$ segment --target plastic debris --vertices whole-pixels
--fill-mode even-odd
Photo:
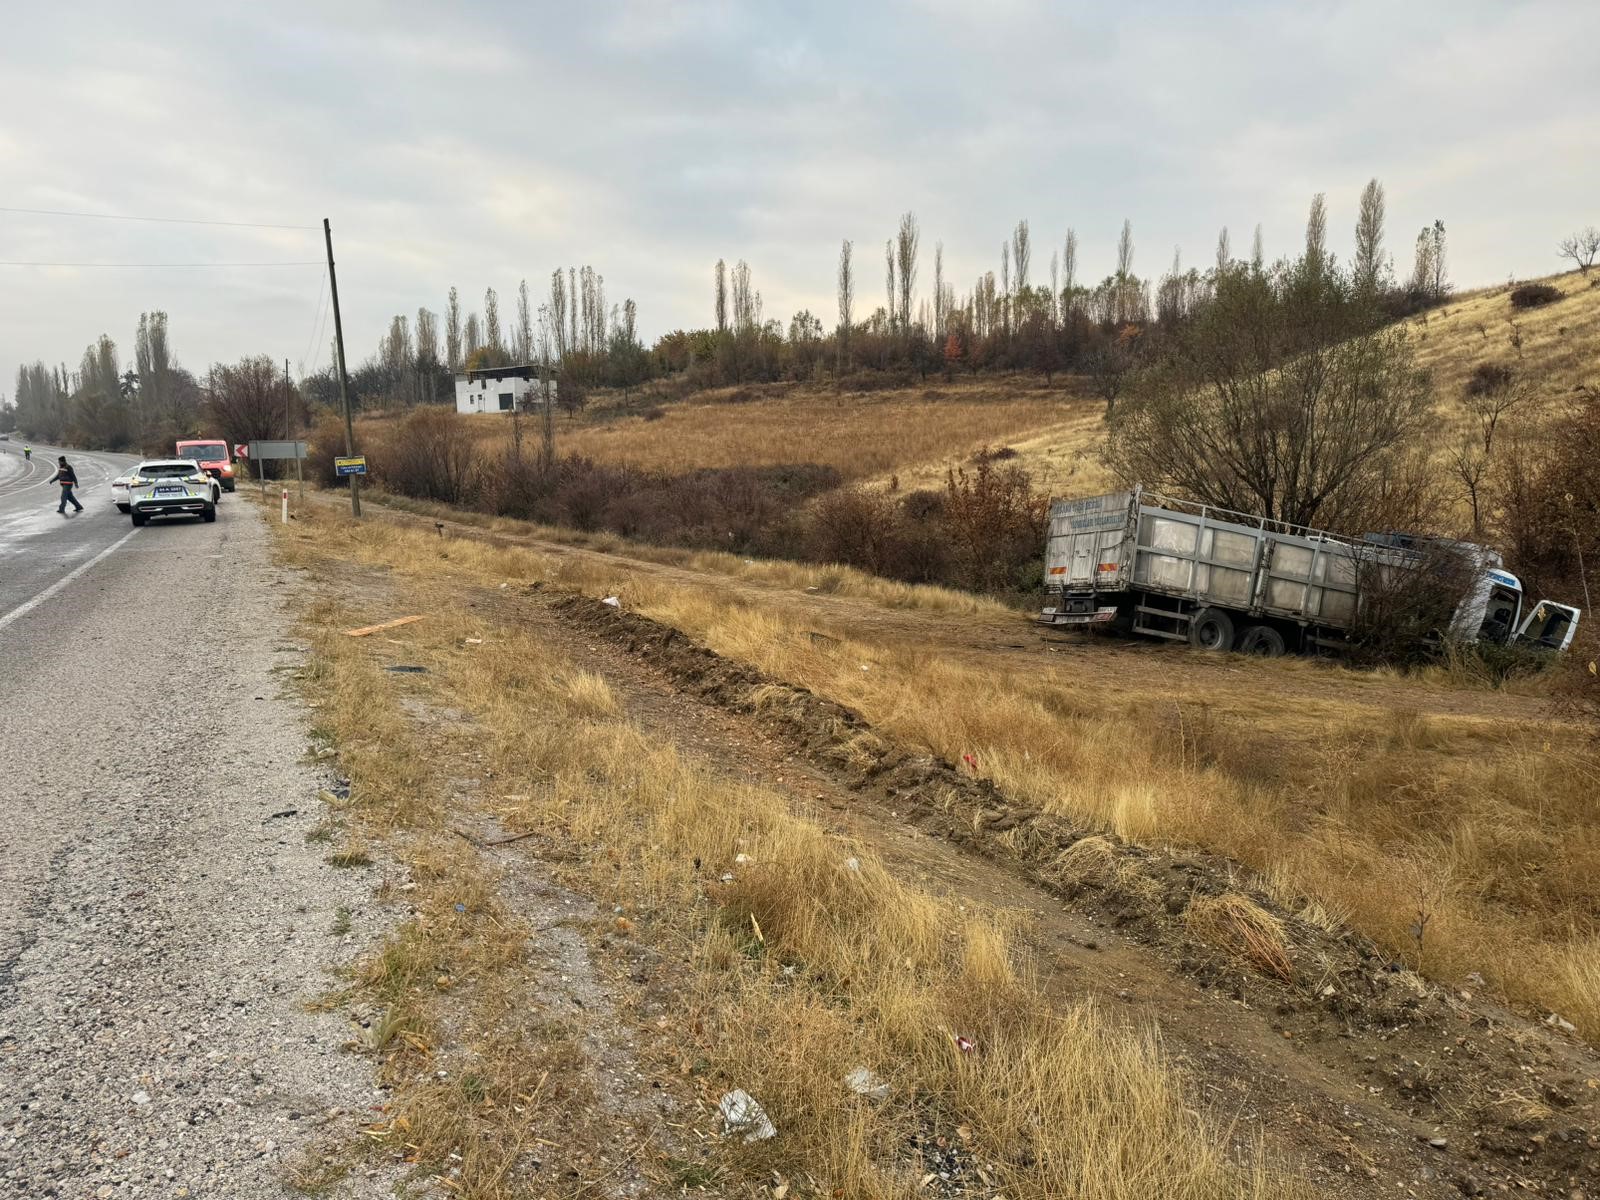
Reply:
[[[1575,1033],[1577,1028],[1574,1024],[1557,1014],[1552,1012],[1544,1019],[1543,1023],[1548,1026],[1569,1033]]]
[[[845,1085],[857,1094],[875,1101],[881,1101],[887,1099],[891,1092],[890,1085],[864,1065],[860,1065],[848,1072],[844,1078]]]
[[[735,865],[743,865],[752,863],[753,861],[750,856],[744,853],[740,853],[735,856]]]
[[[394,664],[383,667],[385,671],[393,673],[428,673],[428,668],[419,665],[403,664]]]
[[[972,1040],[962,1035],[956,1035],[953,1040],[958,1050],[964,1053],[969,1054],[975,1052],[976,1046]]]
[[[467,909],[465,904],[461,902],[456,902],[454,905],[454,910],[458,913],[465,913]]]
[[[770,1139],[776,1136],[777,1129],[760,1104],[748,1093],[739,1088],[722,1095],[719,1110],[725,1134],[741,1136],[746,1143]]]
[[[861,869],[859,858],[852,856],[845,860],[844,865],[847,870],[859,873]]]
[[[612,595],[602,599],[603,604],[616,608],[620,608],[620,597]]]
[[[965,753],[961,756],[963,761],[967,767],[975,772],[979,769],[976,757],[969,753]]]

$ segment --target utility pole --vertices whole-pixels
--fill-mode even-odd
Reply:
[[[341,399],[345,424],[345,440],[347,457],[355,455],[352,417],[349,396],[342,328],[329,220],[325,218],[323,223],[324,227],[330,290],[335,324],[337,362]],[[360,475],[349,475],[352,517],[360,518]]]

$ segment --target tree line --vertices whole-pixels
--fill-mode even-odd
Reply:
[[[131,360],[122,358],[115,340],[104,333],[86,347],[76,367],[39,361],[20,366],[12,403],[0,407],[0,428],[18,431],[40,442],[106,450],[169,454],[176,441],[198,436],[221,436],[234,443],[287,437],[305,426],[306,412],[304,392],[288,378],[286,367],[263,354],[209,366],[200,377],[180,364],[173,351],[167,314],[160,310],[139,314]]]

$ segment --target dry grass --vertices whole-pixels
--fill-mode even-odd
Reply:
[[[885,733],[959,763],[967,754],[1004,792],[1090,827],[1144,842],[1197,845],[1229,856],[1269,879],[1274,893],[1321,924],[1346,919],[1401,959],[1446,980],[1480,972],[1516,1003],[1561,1014],[1600,1039],[1600,1007],[1572,964],[1596,935],[1594,912],[1600,909],[1600,816],[1593,804],[1600,776],[1591,748],[1574,730],[1556,723],[1418,713],[1407,700],[1408,681],[1329,670],[1329,681],[1351,680],[1350,689],[1285,704],[1273,678],[1323,669],[1295,660],[1238,663],[1248,677],[1217,693],[1214,676],[1188,677],[1181,652],[1159,690],[1077,682],[1070,661],[1023,676],[996,672],[928,646],[853,637],[773,591],[754,604],[692,578],[631,572],[627,565],[456,541],[450,544],[449,570],[474,583],[543,579],[599,595],[622,591],[629,607],[678,627],[721,653],[854,708]],[[438,548],[411,534],[370,526],[349,553],[431,574],[439,568]],[[1426,866],[1429,913],[1425,948],[1413,938],[1421,866]],[[1392,710],[1373,702],[1387,693]]]
[[[578,454],[598,461],[677,473],[703,468],[750,467],[813,462],[838,469],[847,481],[885,478],[898,471],[942,484],[944,464],[968,463],[981,448],[1036,437],[1041,430],[1081,419],[1082,414],[1099,406],[1062,381],[1047,387],[1042,379],[1022,376],[987,379],[929,380],[920,386],[863,393],[841,392],[822,384],[713,389],[651,410],[658,415],[648,420],[612,396],[576,417],[557,420],[557,452]],[[507,417],[496,414],[463,418],[484,453],[509,445],[512,431]],[[364,432],[378,436],[394,419],[383,414],[363,420]],[[530,424],[524,436],[538,436]]]
[[[1419,365],[1430,370],[1440,411],[1449,421],[1465,421],[1461,401],[1467,381],[1478,364],[1504,362],[1527,372],[1548,400],[1570,393],[1577,385],[1595,383],[1595,347],[1600,337],[1600,288],[1590,286],[1594,279],[1574,272],[1536,280],[1557,288],[1564,299],[1535,309],[1516,310],[1508,301],[1514,283],[1473,292],[1408,322]]]
[[[1041,998],[1004,917],[965,909],[898,879],[862,847],[829,834],[780,796],[709,772],[627,720],[606,682],[563,661],[535,636],[505,624],[486,630],[466,611],[428,606],[435,615],[408,631],[408,654],[432,671],[404,684],[473,717],[496,784],[495,812],[511,827],[545,831],[577,849],[573,878],[630,913],[630,929],[685,965],[691,982],[667,1039],[677,1052],[709,1060],[708,1100],[733,1083],[756,1095],[783,1133],[772,1143],[722,1142],[729,1164],[751,1181],[778,1170],[819,1193],[907,1198],[919,1193],[903,1159],[906,1133],[930,1130],[964,1144],[1009,1196],[1214,1198],[1307,1195],[1300,1182],[1232,1161],[1229,1132],[1202,1115],[1152,1033],[1125,1030],[1086,1006],[1055,1011]],[[430,1069],[438,995],[472,995],[475,1028],[492,1028],[497,980],[517,964],[523,930],[487,937],[489,925],[509,924],[481,870],[438,837],[442,763],[420,745],[371,658],[377,649],[333,634],[349,618],[325,611],[316,647],[327,719],[356,784],[351,814],[400,835],[417,883],[417,919],[359,969],[358,984],[386,1013],[377,1034],[401,1100],[373,1135],[425,1165],[459,1154],[459,1193],[491,1200],[504,1195],[521,1145],[546,1112],[534,1072],[549,1049],[485,1038],[475,1044],[469,1093],[458,1070],[441,1082]],[[334,525],[287,534],[297,557],[384,561],[424,587],[478,579],[484,566],[508,567],[507,552],[453,543],[447,559],[419,536],[369,528],[357,539]],[[893,1090],[881,1104],[852,1096],[842,1079],[859,1064],[877,1072]],[[388,756],[411,762],[420,803],[380,778]],[[465,914],[446,902],[466,894]]]
[[[1281,920],[1241,893],[1229,892],[1219,896],[1200,896],[1193,899],[1186,910],[1185,919],[1189,930],[1202,940],[1247,963],[1260,972],[1293,983],[1295,974]]]

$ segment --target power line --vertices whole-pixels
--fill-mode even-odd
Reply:
[[[323,266],[323,262],[316,260],[304,261],[148,263],[120,262],[50,262],[28,261],[0,261],[0,267],[67,268],[120,268],[153,269],[234,268]]]
[[[307,361],[310,357],[320,335],[321,329],[326,317],[326,308],[328,296],[326,273],[319,279],[319,293],[312,324],[310,337],[304,352],[300,357],[298,364],[302,377],[305,373]],[[317,359],[321,359],[319,350]]]
[[[5,213],[158,223],[164,223],[227,227],[314,231],[318,227],[283,224],[141,216],[56,210],[49,210],[0,206],[0,211]]]

